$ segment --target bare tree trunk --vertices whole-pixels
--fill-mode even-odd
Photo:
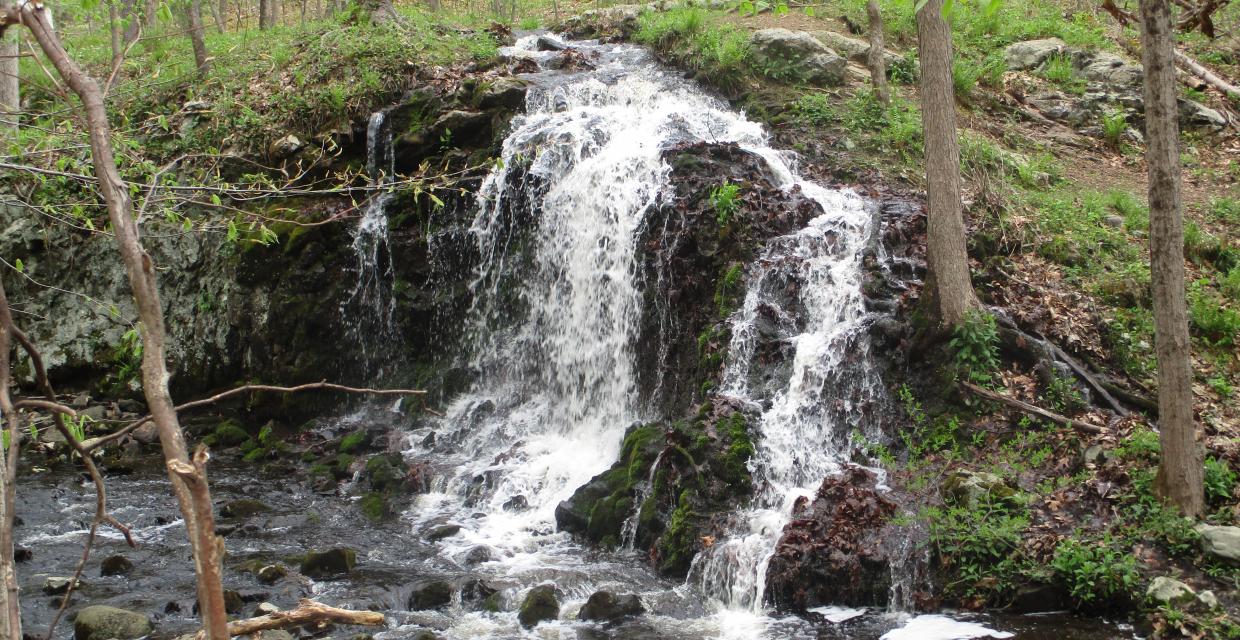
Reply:
[[[961,325],[970,310],[980,306],[971,284],[961,203],[960,165],[952,71],[952,52],[950,27],[942,16],[943,0],[929,0],[916,15],[921,73],[922,112],[925,146],[928,212],[927,231],[927,259],[929,272],[923,296],[933,319],[943,328],[953,328]]]
[[[274,0],[259,0],[259,30],[265,30],[270,28],[271,4]]]
[[[879,103],[885,107],[890,104],[890,92],[886,76],[884,30],[880,7],[877,0],[868,0],[867,9],[869,24],[869,39],[870,47],[867,56],[867,65],[871,75],[874,94]]]
[[[271,26],[278,27],[283,25],[282,0],[268,0],[271,8],[271,20],[270,22]]]
[[[200,75],[205,77],[209,72],[210,68],[208,52],[205,44],[204,31],[201,14],[201,0],[189,0],[187,11],[188,30],[195,58],[196,66]]]
[[[19,68],[19,53],[17,33],[0,38],[0,141],[4,140],[11,133],[15,135],[18,126],[21,108],[20,103]]]
[[[1158,494],[1188,517],[1199,517],[1204,511],[1202,454],[1198,443],[1193,407],[1190,343],[1186,308],[1181,189],[1181,169],[1178,151],[1178,117],[1170,10],[1166,0],[1140,0],[1141,34],[1145,75],[1145,113],[1146,125],[1151,268],[1158,378],[1159,423],[1161,454],[1156,486]]]
[[[228,0],[218,0],[217,7],[217,29],[220,34],[226,33],[226,25],[228,18]]]
[[[113,67],[117,65],[123,53],[122,36],[119,12],[117,6],[117,0],[108,0],[109,25],[111,34],[111,47]]]
[[[137,8],[137,0],[120,0],[123,4],[123,16],[126,21],[124,33],[124,44],[127,45],[137,40],[141,32],[141,23],[142,21]]]
[[[59,74],[82,101],[88,126],[94,169],[138,310],[143,342],[142,374],[144,395],[157,427],[172,486],[185,521],[195,562],[200,609],[207,635],[212,640],[228,640],[229,636],[222,589],[220,560],[222,544],[215,534],[205,475],[198,468],[195,481],[203,484],[191,491],[191,482],[184,478],[184,467],[198,467],[191,464],[168,386],[169,375],[166,364],[166,330],[152,261],[142,248],[127,187],[121,179],[111,147],[110,132],[103,96],[98,84],[72,60],[48,25],[45,11],[31,2],[8,8],[4,11],[15,21],[20,11],[20,22],[28,27]]]
[[[154,31],[153,27],[157,24],[159,4],[158,0],[145,0],[144,15],[144,23],[148,28],[148,30],[152,32]]]
[[[0,636],[15,640],[22,638],[20,613],[19,590],[13,553],[13,529],[15,522],[15,489],[18,442],[20,431],[14,405],[9,394],[10,378],[10,351],[12,344],[12,320],[3,286],[0,282],[0,412],[3,416],[7,430],[9,445],[7,458],[0,456],[0,512]]]

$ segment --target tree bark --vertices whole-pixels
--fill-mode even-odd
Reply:
[[[944,0],[929,0],[916,15],[921,73],[922,112],[926,163],[928,212],[927,231],[927,259],[929,272],[923,297],[932,319],[941,328],[949,329],[962,325],[969,311],[980,306],[972,287],[968,263],[960,191],[960,165],[952,71],[952,51],[950,27],[942,16]]]
[[[218,0],[217,7],[217,27],[218,33],[222,34],[226,33],[226,25],[228,18],[228,0]]]
[[[1193,409],[1190,345],[1186,305],[1181,188],[1181,169],[1178,151],[1178,117],[1170,8],[1165,0],[1140,0],[1142,55],[1145,74],[1145,99],[1152,290],[1159,386],[1158,391],[1161,454],[1156,486],[1157,493],[1186,516],[1199,517],[1204,511],[1202,454],[1198,441]]]
[[[152,33],[154,31],[154,27],[158,21],[158,14],[159,4],[158,0],[145,0],[143,21]]]
[[[873,91],[878,102],[885,107],[890,104],[890,92],[886,75],[884,29],[880,7],[877,0],[868,0],[867,7],[867,12],[869,20],[869,39],[870,47],[867,56],[867,65],[871,75]]]
[[[12,342],[12,320],[2,282],[0,282],[0,412],[3,416],[10,444],[8,457],[0,456],[0,511],[0,636],[16,640],[22,638],[19,595],[13,551],[13,529],[15,521],[15,486],[19,428],[16,411],[9,394],[10,378],[10,357]]]
[[[283,10],[282,0],[268,0],[271,8],[271,14],[270,25],[274,27],[282,26],[283,22]]]
[[[121,22],[117,5],[117,0],[107,0],[109,19],[109,24],[111,39],[112,65],[115,68],[118,64],[120,59],[123,54],[122,35]]]
[[[271,4],[274,0],[259,0],[259,30],[265,30],[270,28]]]
[[[0,36],[0,141],[5,140],[11,134],[15,137],[18,126],[21,108],[20,104],[19,67],[19,52],[17,34]]]
[[[6,9],[7,14],[20,13],[20,22],[28,27],[45,54],[71,89],[76,93],[83,104],[87,122],[94,168],[138,311],[143,343],[142,377],[144,395],[157,427],[165,458],[169,463],[169,477],[185,521],[195,562],[199,603],[206,633],[212,640],[225,640],[229,638],[219,565],[217,560],[219,540],[215,535],[210,503],[202,506],[200,492],[191,490],[188,482],[174,469],[175,465],[189,465],[190,461],[168,386],[169,376],[166,363],[166,330],[152,261],[142,248],[127,187],[121,179],[111,147],[109,125],[102,93],[97,82],[85,73],[68,55],[48,24],[45,11],[31,2]]]
[[[120,0],[123,4],[123,16],[126,21],[124,32],[124,44],[128,45],[137,40],[141,32],[142,17],[139,13],[137,0]]]
[[[197,70],[201,76],[205,76],[209,73],[210,67],[208,52],[205,44],[203,23],[201,13],[201,0],[189,0],[187,9],[188,29],[195,58]]]

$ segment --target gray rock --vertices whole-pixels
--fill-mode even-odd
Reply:
[[[1202,550],[1208,555],[1220,560],[1234,564],[1240,564],[1240,527],[1234,526],[1215,526],[1202,524],[1195,528],[1201,536]]]
[[[101,576],[107,576],[124,575],[129,573],[133,570],[134,566],[131,561],[122,555],[117,554],[107,557],[101,563]]]
[[[296,640],[296,636],[287,631],[278,629],[261,631],[261,640]],[[258,635],[247,636],[252,639],[260,638]]]
[[[70,585],[74,580],[70,577],[48,577],[45,581],[42,589],[45,594],[50,595],[59,595],[67,592]],[[80,580],[74,587],[76,589],[82,587]]]
[[[244,607],[244,601],[241,596],[237,591],[229,589],[224,589],[223,593],[226,613],[237,614],[241,613]]]
[[[279,160],[288,158],[305,148],[305,143],[298,137],[294,134],[289,134],[282,137],[271,144],[269,148],[269,154],[275,159]]]
[[[1015,490],[1008,486],[1000,476],[991,473],[967,471],[959,471],[948,476],[940,486],[941,494],[946,498],[960,505],[970,506],[983,499],[996,500],[1004,500],[1015,496]]]
[[[258,500],[244,498],[231,501],[223,505],[219,511],[220,516],[224,518],[246,518],[257,514],[271,511],[271,508],[266,504]]]
[[[453,589],[446,581],[434,581],[417,586],[411,594],[408,604],[410,610],[419,611],[441,609],[451,604]]]
[[[425,536],[426,540],[431,541],[438,541],[456,535],[461,529],[461,525],[451,524],[446,524],[431,529]]]
[[[260,568],[256,574],[259,581],[264,584],[272,584],[287,576],[287,570],[283,565],[267,565]]]
[[[262,602],[255,608],[255,615],[258,616],[272,614],[280,611],[279,607],[269,602]]]
[[[1014,70],[1030,70],[1039,68],[1055,55],[1064,53],[1066,49],[1066,43],[1058,38],[1049,38],[1015,43],[1008,46],[1004,53],[1005,62],[1008,68]]]
[[[546,620],[553,620],[558,619],[560,607],[554,585],[541,585],[533,588],[528,592],[523,601],[518,615],[518,619],[521,625],[526,628],[531,628]]]
[[[98,422],[104,419],[106,415],[106,408],[102,405],[92,405],[79,412],[79,416],[84,416],[88,418],[92,421]]]
[[[478,108],[487,109],[498,107],[509,109],[517,109],[524,106],[525,98],[529,88],[529,82],[511,76],[498,78],[479,92],[477,104]]]
[[[776,28],[755,31],[751,37],[754,59],[758,66],[775,71],[774,75],[793,78],[818,86],[840,85],[844,82],[847,65],[846,61],[808,32]]]
[[[1147,598],[1154,602],[1177,605],[1182,605],[1194,601],[1197,595],[1188,585],[1169,577],[1161,576],[1154,579],[1149,586],[1146,593]]]
[[[78,612],[74,621],[74,640],[130,640],[149,635],[153,629],[153,625],[149,617],[143,614],[107,606],[87,606]]]
[[[606,591],[598,591],[591,595],[579,612],[579,618],[583,620],[612,621],[628,616],[639,615],[645,611],[644,607],[639,597],[633,594],[619,595]]]
[[[1085,454],[1086,462],[1096,462],[1100,457],[1102,462],[1106,460],[1105,451],[1101,445],[1093,445],[1086,450]],[[1104,218],[1105,225],[1114,228],[1122,228],[1126,222],[1123,217],[1116,215],[1109,215]]]
[[[1221,129],[1227,125],[1227,119],[1218,111],[1193,100],[1178,99],[1179,121],[1182,128],[1202,128]]]
[[[319,579],[344,575],[351,571],[356,564],[356,551],[349,548],[335,548],[324,551],[308,553],[303,559],[300,568],[301,573],[314,579]]]
[[[1073,58],[1074,66],[1085,79],[1111,86],[1139,86],[1143,79],[1143,70],[1141,66],[1130,62],[1121,56],[1106,52],[1091,52],[1074,49],[1071,53]]]
[[[1208,589],[1197,594],[1197,601],[1207,608],[1211,610],[1219,608],[1220,604],[1215,594]]]
[[[833,31],[816,31],[811,34],[828,47],[849,60],[861,64],[867,63],[870,47],[869,41],[855,38]],[[884,51],[883,57],[889,67],[901,58],[890,51]]]

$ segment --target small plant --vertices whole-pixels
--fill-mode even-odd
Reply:
[[[952,71],[953,86],[955,94],[958,98],[967,99],[971,97],[985,71],[983,67],[966,59],[958,58],[953,62]]]
[[[1117,111],[1113,111],[1103,115],[1102,121],[1103,137],[1111,148],[1117,151],[1121,149],[1121,145],[1122,139],[1128,128],[1126,116],[1121,112]]]
[[[1131,459],[1155,459],[1161,451],[1161,447],[1158,434],[1150,430],[1142,429],[1133,433],[1116,447],[1116,453],[1119,457]]]
[[[927,509],[931,541],[955,579],[944,585],[947,592],[968,598],[994,599],[1012,589],[1029,562],[1021,552],[1022,536],[1030,521],[1022,509],[1013,507],[1006,501],[979,499],[970,506]]]
[[[1216,503],[1220,503],[1232,499],[1235,485],[1237,481],[1237,475],[1230,467],[1227,461],[1218,459],[1214,457],[1210,457],[1205,460],[1204,467],[1204,480],[1205,494],[1208,501]]]
[[[1081,394],[1075,387],[1072,379],[1052,373],[1052,379],[1048,385],[1044,395],[1050,406],[1061,413],[1070,414],[1085,409],[1085,402]]]
[[[1082,93],[1085,85],[1077,75],[1071,59],[1063,55],[1054,55],[1046,62],[1041,72],[1042,76],[1059,87],[1071,93]]]
[[[726,178],[723,183],[712,190],[710,196],[711,203],[715,211],[718,224],[722,227],[729,224],[734,214],[739,210],[740,202],[739,196],[740,192],[740,185],[728,182]]]
[[[520,22],[518,27],[522,30],[536,30],[541,26],[540,19],[536,16],[525,16]]]
[[[1189,317],[1192,327],[1203,337],[1216,346],[1233,346],[1240,335],[1240,312],[1226,307],[1223,300],[1217,295],[1205,288],[1202,282],[1198,281],[1190,285],[1188,293],[1189,305]]]
[[[1240,199],[1225,197],[1220,197],[1212,200],[1210,204],[1209,213],[1211,217],[1217,221],[1224,222],[1240,222]]]
[[[998,333],[994,315],[975,310],[970,312],[963,323],[957,328],[949,345],[955,352],[954,359],[957,367],[971,383],[979,384],[988,384],[993,382],[993,374],[999,369],[998,342]]]
[[[1065,581],[1073,598],[1082,603],[1101,601],[1131,592],[1136,586],[1139,580],[1135,559],[1131,553],[1118,549],[1112,540],[1108,537],[1096,544],[1091,544],[1072,538],[1064,540],[1056,549],[1051,566]]]
[[[1234,388],[1230,383],[1227,378],[1220,374],[1207,379],[1207,383],[1222,399],[1229,399],[1234,392]]]

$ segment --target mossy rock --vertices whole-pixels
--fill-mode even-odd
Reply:
[[[272,511],[271,507],[261,501],[254,499],[243,499],[232,500],[219,508],[219,514],[221,518],[247,518],[262,513],[266,513]]]
[[[215,445],[227,447],[238,446],[250,440],[251,436],[236,420],[226,420],[216,426],[211,436]]]
[[[359,505],[364,515],[373,522],[380,522],[391,517],[392,513],[391,508],[386,498],[382,493],[372,492],[365,495],[361,500]]]
[[[153,630],[153,624],[147,615],[107,606],[87,606],[78,612],[74,620],[74,640],[131,640],[149,635]]]
[[[356,564],[356,550],[344,547],[306,553],[300,564],[300,570],[302,574],[314,579],[320,579],[343,576],[349,573]]]
[[[526,628],[532,628],[544,621],[557,619],[560,611],[560,606],[554,585],[541,585],[531,589],[524,599],[519,611],[518,618],[521,625]]]
[[[354,454],[370,446],[371,440],[367,431],[362,428],[345,435],[341,440],[338,449],[341,454]]]

